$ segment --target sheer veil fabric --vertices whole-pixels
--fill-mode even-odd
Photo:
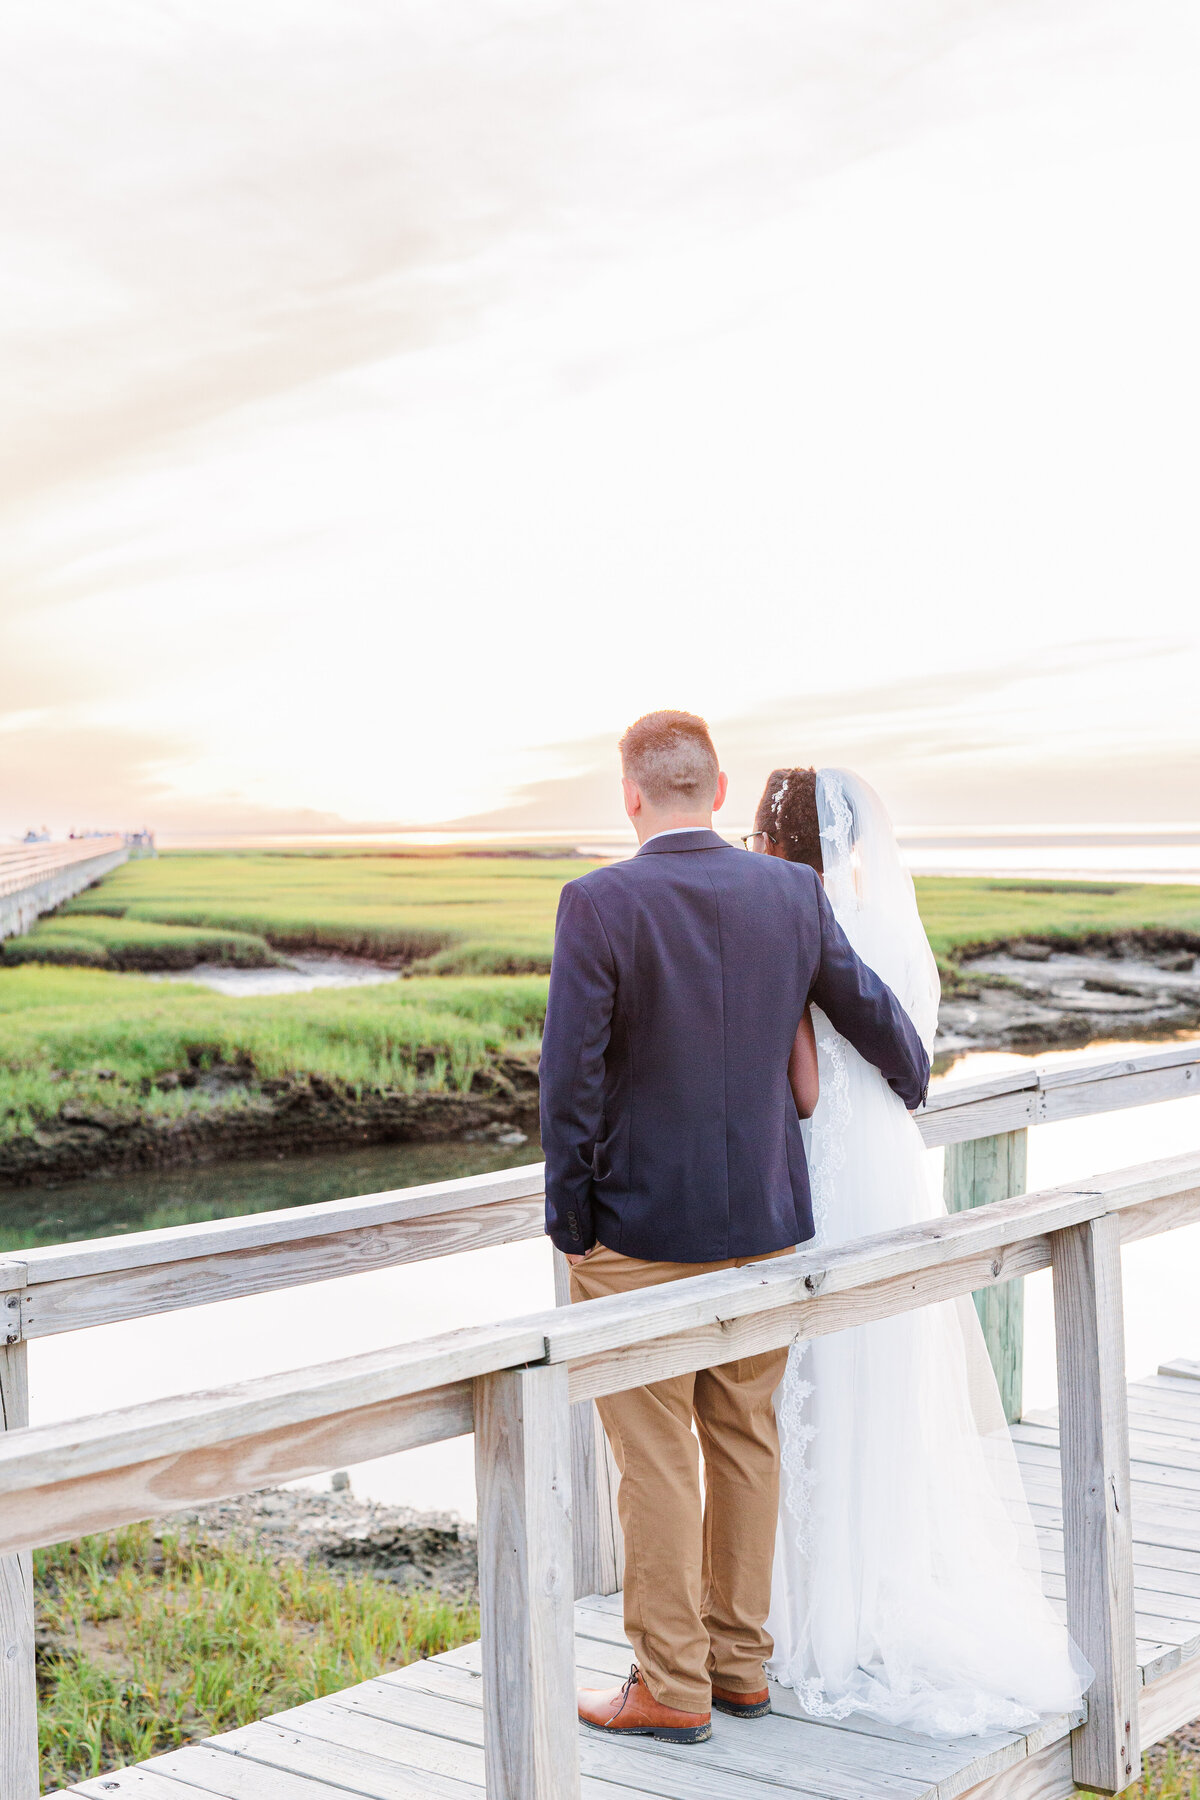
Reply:
[[[794,1345],[776,1401],[782,1447],[782,1489],[769,1628],[776,1644],[769,1674],[795,1691],[808,1714],[835,1719],[860,1712],[929,1735],[961,1735],[1028,1726],[1042,1713],[1074,1710],[1093,1675],[1043,1596],[1036,1539],[974,1305],[969,1297]],[[944,1214],[917,1126],[884,1081],[814,1008],[821,1095],[807,1134],[817,1244],[834,1244]],[[894,990],[930,1047],[940,995],[937,968],[917,912],[914,889],[885,809],[869,785],[844,770],[825,769],[818,774],[817,793],[826,894],[852,946]]]

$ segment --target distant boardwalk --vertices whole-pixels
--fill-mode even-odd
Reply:
[[[131,853],[130,843],[122,833],[55,842],[28,843],[8,849],[0,849],[0,939],[26,932],[40,915],[50,911],[128,860]],[[153,854],[151,838],[151,851],[139,848],[135,854]],[[140,844],[149,834],[136,834]]]

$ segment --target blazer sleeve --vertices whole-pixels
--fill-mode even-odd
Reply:
[[[838,1031],[870,1063],[877,1067],[908,1109],[913,1111],[927,1096],[931,1062],[914,1024],[891,989],[857,956],[838,923],[818,877],[814,876],[820,923],[820,960],[810,995]]]
[[[615,964],[596,908],[580,882],[565,885],[559,904],[540,1067],[541,1136],[545,1158],[546,1233],[563,1253],[582,1254],[595,1243],[592,1200],[593,1154],[603,1123],[605,1055],[609,1040],[617,987]]]

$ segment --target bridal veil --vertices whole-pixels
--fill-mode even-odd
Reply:
[[[1077,1709],[1092,1674],[1043,1594],[1037,1540],[974,1306],[969,1296],[794,1345],[777,1399],[782,1451],[782,1491],[769,1628],[776,1642],[770,1675],[794,1689],[808,1714],[837,1719],[861,1712],[928,1735],[956,1735],[1026,1727],[1039,1715]],[[945,1214],[918,1128],[879,1074],[814,1010],[822,1092],[807,1133],[817,1244],[835,1244]],[[914,890],[885,809],[869,785],[844,770],[819,771],[817,793],[826,894],[857,954],[892,987],[930,1048],[940,995],[937,968],[918,914]]]

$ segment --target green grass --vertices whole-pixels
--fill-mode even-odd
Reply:
[[[1154,1746],[1145,1760],[1143,1779],[1124,1791],[1129,1800],[1200,1800],[1200,1756],[1179,1749],[1169,1741],[1166,1745]]]
[[[194,1537],[167,1535],[156,1543],[149,1526],[139,1526],[34,1553],[38,1623],[52,1644],[39,1666],[39,1705],[43,1787],[54,1789],[294,1706],[475,1638],[479,1630],[476,1608],[426,1595],[405,1595],[370,1573],[346,1582],[316,1567],[276,1560],[252,1548],[202,1545]]]
[[[467,1089],[478,1071],[514,1041],[527,1045],[541,1030],[556,905],[562,884],[591,865],[579,859],[354,853],[189,852],[129,863],[12,945],[0,966],[0,1142],[34,1132],[68,1110],[171,1117],[202,1109],[255,1105],[264,1079],[302,1075],[341,1083],[354,1091]],[[923,877],[916,883],[921,910],[948,987],[955,984],[961,952],[1018,937],[1065,943],[1144,934],[1200,945],[1200,887]],[[254,962],[289,949],[314,946],[406,960],[421,974],[385,986],[234,999],[190,985],[156,983],[111,971],[116,958],[182,955]],[[242,1065],[252,1078],[218,1093],[161,1078],[218,1064]],[[42,945],[58,961],[88,966],[19,965],[26,947]]]
[[[28,934],[7,939],[0,948],[0,964],[11,966],[32,962],[107,968],[126,971],[185,970],[203,961],[241,967],[271,966],[284,961],[258,934],[226,929],[205,929],[95,913],[60,913],[38,921]]]
[[[582,859],[397,853],[253,852],[177,852],[128,864],[65,906],[57,917],[64,922],[99,915],[252,934],[285,951],[322,949],[407,962],[436,973],[545,973],[549,967],[558,894],[563,883],[592,865]]]
[[[1002,880],[981,878],[918,877],[915,884],[921,913],[933,948],[944,971],[951,968],[964,949],[989,946],[1014,938],[1081,943],[1091,939],[1147,933],[1163,936],[1175,934],[1200,940],[1200,885],[1174,885]]]
[[[139,922],[240,934],[284,951],[317,948],[403,960],[428,973],[511,974],[548,971],[558,895],[562,885],[593,865],[581,859],[401,853],[255,851],[251,852],[178,852],[130,863],[67,905],[43,929],[76,934],[87,920],[120,919],[130,930]],[[1200,886],[995,880],[985,878],[921,877],[916,884],[923,917],[942,967],[949,969],[961,948],[1015,936],[1079,938],[1095,933],[1164,930],[1200,935]]]
[[[547,985],[543,977],[418,978],[372,987],[231,999],[190,983],[167,983],[87,969],[28,965],[0,972],[0,1142],[34,1132],[60,1114],[98,1109],[108,1116],[176,1116],[192,1110],[255,1103],[255,1081],[301,1074],[341,1083],[353,1091],[468,1090],[476,1072],[505,1049],[525,1047],[540,1031]],[[255,1078],[247,1085],[219,1095],[161,1079],[183,1073],[188,1080],[217,1064],[242,1066]]]

